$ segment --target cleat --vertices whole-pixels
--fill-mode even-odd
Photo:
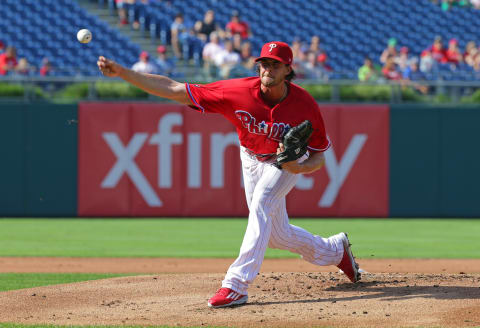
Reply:
[[[237,305],[241,305],[246,303],[248,299],[248,295],[242,295],[236,292],[229,288],[221,287],[215,294],[208,302],[208,306],[212,308],[216,308],[229,307]]]
[[[356,283],[361,279],[361,275],[360,271],[359,266],[355,261],[355,259],[350,248],[351,245],[348,239],[347,234],[343,233],[340,233],[344,249],[343,257],[341,261],[337,266],[350,280],[352,283]]]

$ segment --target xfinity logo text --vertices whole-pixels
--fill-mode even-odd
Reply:
[[[186,143],[187,152],[186,157],[185,173],[187,188],[201,188],[205,185],[202,179],[202,168],[207,159],[203,157],[202,147],[204,135],[195,132],[183,134],[173,131],[173,127],[183,125],[183,116],[179,113],[170,113],[163,116],[158,122],[156,132],[150,135],[144,132],[137,132],[124,144],[115,132],[103,132],[101,137],[115,156],[115,162],[101,182],[101,188],[115,188],[124,175],[129,178],[149,207],[161,207],[163,203],[155,189],[171,189],[174,183],[172,179],[174,166],[180,164],[173,161],[173,147]],[[341,159],[336,157],[333,147],[325,152],[325,164],[329,182],[318,202],[318,207],[329,207],[333,205],[340,190],[367,140],[367,134],[354,134]],[[210,151],[209,155],[210,169],[210,180],[208,184],[210,188],[220,189],[225,187],[225,150],[231,146],[239,146],[238,138],[235,132],[230,133],[212,133],[209,137]],[[157,177],[155,182],[148,180],[135,160],[142,147],[156,147]],[[314,185],[314,177],[300,176],[296,188],[303,190],[312,190]],[[278,135],[280,137],[288,126],[277,125],[261,132]],[[251,117],[249,122],[245,121],[246,116],[237,112],[237,116],[250,128],[260,131],[261,127],[256,126],[255,119]]]

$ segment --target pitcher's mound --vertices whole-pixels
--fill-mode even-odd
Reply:
[[[224,274],[173,274],[125,277],[11,291],[0,293],[0,322],[37,323],[64,325],[150,325],[256,327],[308,327],[312,326],[347,327],[441,326],[470,327],[480,325],[480,274],[363,274],[362,281],[356,284],[348,283],[344,275],[337,273],[284,273],[259,274],[249,291],[249,301],[246,305],[233,308],[211,309],[207,307],[207,301],[220,286]]]

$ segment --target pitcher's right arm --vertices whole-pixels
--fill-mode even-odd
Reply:
[[[106,58],[102,56],[100,56],[97,62],[98,67],[104,76],[111,77],[119,77],[129,83],[151,94],[187,105],[193,105],[189,97],[184,83],[177,82],[165,76],[150,74],[136,72],[121,65],[112,60]]]

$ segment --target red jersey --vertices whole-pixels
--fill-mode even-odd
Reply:
[[[314,131],[308,143],[308,150],[312,152],[322,152],[329,148],[330,143],[326,135],[323,119],[318,105],[310,94],[300,87],[292,83],[288,83],[288,95],[284,100],[272,107],[266,104],[260,93],[260,77],[255,77],[243,78],[219,81],[203,85],[186,83],[187,91],[195,109],[205,112],[219,113],[228,119],[236,128],[240,140],[240,144],[257,154],[271,154],[275,153],[283,136],[291,127],[295,126],[308,119],[312,124]]]
[[[248,38],[248,34],[249,28],[248,24],[245,22],[242,21],[238,22],[230,22],[226,25],[226,29],[230,29],[231,33],[234,34],[240,34],[242,38],[243,39],[244,39]]]
[[[7,57],[6,53],[4,53],[0,55],[0,75],[5,75],[7,72],[7,68],[8,66],[15,67],[17,66],[17,61],[15,57]]]

